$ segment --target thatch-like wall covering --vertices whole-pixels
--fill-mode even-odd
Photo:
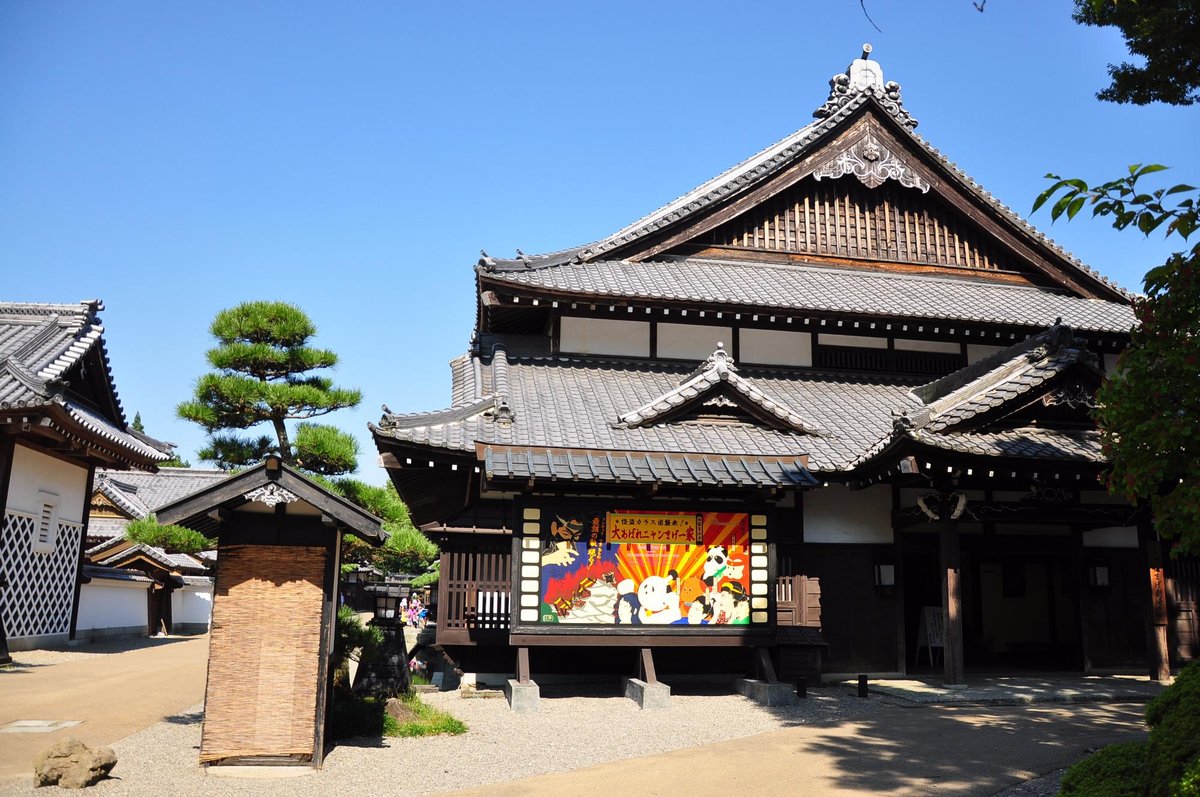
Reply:
[[[322,547],[222,545],[212,623],[206,705],[200,760],[204,763],[245,756],[296,756],[311,759],[314,753],[324,573],[327,553]]]

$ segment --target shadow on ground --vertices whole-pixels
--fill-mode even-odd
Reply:
[[[871,792],[893,791],[901,786],[937,790],[943,784],[995,784],[996,789],[1030,773],[1044,774],[1068,764],[1088,749],[1113,742],[1145,737],[1142,703],[1041,704],[1014,706],[976,705],[911,705],[885,696],[874,695],[862,700],[875,703],[874,711],[852,712],[844,718],[814,719],[802,724],[839,729],[810,742],[807,751],[824,755],[838,772],[844,786]],[[794,709],[770,708],[785,724],[794,724]]]

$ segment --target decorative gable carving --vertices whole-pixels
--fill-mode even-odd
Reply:
[[[869,188],[875,188],[890,179],[899,182],[901,186],[918,189],[923,193],[929,192],[931,186],[925,179],[879,140],[872,132],[868,131],[866,135],[838,153],[815,169],[812,176],[817,180],[828,178],[835,179],[848,175],[853,175]]]

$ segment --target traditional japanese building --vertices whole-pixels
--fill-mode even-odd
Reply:
[[[78,610],[84,531],[96,467],[152,470],[169,456],[169,447],[129,428],[118,400],[103,339],[104,328],[98,316],[104,307],[98,300],[76,304],[0,303],[0,501],[5,509],[0,534],[0,655],[5,641],[16,650],[64,641],[73,637]]]
[[[1154,673],[1197,653],[1194,563],[1165,561],[1147,516],[1109,497],[1097,481],[1105,462],[1091,413],[1096,388],[1128,344],[1132,296],[1061,249],[967,176],[920,135],[895,82],[886,82],[868,47],[831,86],[812,123],[601,241],[552,254],[482,259],[475,265],[477,321],[468,352],[453,361],[450,408],[414,414],[386,413],[373,431],[382,460],[416,520],[443,545],[436,639],[470,671],[576,671],[635,662],[628,648],[672,671],[736,670],[750,658],[784,676],[817,668],[826,673],[934,670],[959,683],[969,671],[1022,668],[1086,671],[1150,666]]]

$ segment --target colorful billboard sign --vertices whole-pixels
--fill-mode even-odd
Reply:
[[[749,515],[741,513],[646,512],[624,511],[554,515],[548,524],[550,534],[541,537],[538,623],[566,625],[601,625],[627,627],[658,625],[697,626],[750,624],[751,612],[751,559]]]

